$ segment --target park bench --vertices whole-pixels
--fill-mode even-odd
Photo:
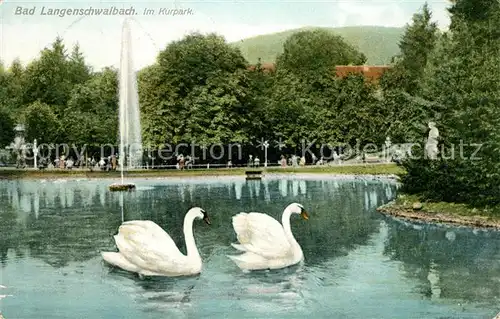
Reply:
[[[262,179],[262,171],[250,170],[252,171],[245,171],[246,176],[246,180],[258,180]]]

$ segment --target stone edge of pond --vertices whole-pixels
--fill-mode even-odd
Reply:
[[[0,180],[10,180],[33,179],[113,179],[121,179],[119,172],[108,173],[106,172],[87,172],[83,171],[67,173],[65,172],[41,172],[37,171],[8,174],[3,174],[0,169]],[[162,172],[155,174],[152,172],[128,172],[123,175],[126,179],[137,178],[153,179],[162,178],[179,178],[188,177],[186,178],[195,177],[243,177],[245,176],[244,172],[238,172],[230,173],[226,171],[222,172],[212,172],[202,171],[190,173],[180,173],[176,171],[174,172]]]
[[[119,173],[93,172],[80,171],[68,173],[64,172],[53,172],[47,171],[43,172],[37,171],[25,171],[18,173],[3,174],[0,168],[0,180],[40,179],[54,180],[61,179],[67,180],[86,179],[120,179]],[[327,176],[331,179],[340,180],[384,180],[399,181],[399,177],[394,174],[366,174],[348,173],[331,171],[305,172],[286,171],[282,172],[264,172],[264,178],[296,177],[313,179],[317,180],[319,176]],[[189,173],[175,172],[160,172],[158,175],[150,172],[134,172],[125,174],[125,178],[130,179],[166,179],[216,177],[218,178],[235,177],[245,177],[244,171],[240,170],[234,172],[224,171],[202,171]]]
[[[386,216],[393,217],[409,221],[417,221],[436,224],[456,226],[462,226],[474,228],[493,229],[500,230],[500,220],[490,220],[484,216],[465,216],[443,213],[437,213],[412,210],[395,204],[395,200],[377,208],[378,212]]]
[[[382,180],[386,181],[388,180],[397,182],[399,180],[399,176],[392,174],[358,174],[346,173],[324,172],[317,173],[303,172],[305,173],[289,172],[276,173],[265,173],[264,178],[268,177],[269,178],[298,177],[317,180],[320,175],[322,178],[327,177],[332,180]]]

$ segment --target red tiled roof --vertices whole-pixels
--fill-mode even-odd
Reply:
[[[383,74],[385,72],[391,68],[391,66],[369,66],[365,65],[357,66],[346,66],[340,65],[335,67],[336,72],[336,76],[340,77],[344,77],[350,74],[362,74],[367,80],[374,81],[378,81]]]
[[[391,66],[385,65],[374,66],[362,65],[339,65],[335,67],[336,76],[341,78],[346,76],[350,74],[363,74],[367,80],[374,81],[378,81],[384,72],[385,72],[391,68]],[[276,70],[276,65],[273,63],[262,63],[261,68],[265,71],[272,72]],[[250,70],[255,70],[256,65],[251,65],[247,68]]]
[[[271,72],[275,71],[276,67],[275,68],[275,63],[263,63],[261,64],[261,68],[264,72],[266,71]],[[257,65],[250,65],[248,68],[248,70],[255,70],[256,66]]]

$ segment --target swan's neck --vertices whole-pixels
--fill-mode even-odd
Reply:
[[[290,218],[292,214],[291,210],[287,208],[283,213],[282,218],[282,223],[284,230],[286,236],[288,240],[292,245],[295,248],[299,248],[300,250],[300,246],[294,237],[291,230]]]
[[[185,217],[184,221],[183,230],[184,233],[187,252],[187,256],[191,258],[195,258],[199,259],[200,257],[195,241],[193,233],[193,222],[196,216],[188,213]]]

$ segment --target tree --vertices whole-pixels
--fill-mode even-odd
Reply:
[[[25,74],[26,85],[24,92],[24,104],[29,104],[38,100],[42,103],[56,107],[56,111],[61,111],[68,101],[71,88],[66,60],[66,51],[61,38],[57,38],[50,49],[46,48],[42,51],[39,59],[34,61],[28,65]]]
[[[13,140],[15,136],[14,127],[15,124],[9,112],[2,108],[0,108],[0,148],[2,148],[9,145]]]
[[[337,113],[333,128],[337,129],[337,141],[347,143],[352,146],[358,143],[362,146],[371,143],[381,146],[386,136],[387,125],[386,120],[389,115],[386,108],[381,108],[375,96],[375,88],[372,84],[365,81],[364,77],[360,75],[356,75],[337,80],[337,91],[334,109]]]
[[[91,78],[91,68],[86,64],[85,59],[82,52],[81,52],[79,44],[76,44],[73,48],[68,60],[68,73],[71,84],[75,85],[78,84],[83,84]]]
[[[61,142],[60,137],[61,126],[57,117],[50,106],[38,101],[28,105],[23,114],[23,121],[26,126],[26,139],[29,141],[37,140],[39,144],[44,143],[51,144]]]
[[[254,108],[250,81],[247,76],[246,63],[240,51],[227,44],[223,38],[214,34],[202,35],[194,33],[170,45],[159,54],[156,64],[139,72],[139,94],[145,145],[158,146],[167,143],[178,143],[183,142],[224,143],[249,140],[245,130],[250,121],[249,117]]]
[[[426,124],[439,118],[442,111],[441,104],[419,97],[413,96],[402,90],[388,90],[384,92],[383,98],[379,103],[379,108],[385,112],[386,116],[384,117],[386,125],[383,126],[386,128],[384,135],[390,136],[392,143],[420,143],[423,139],[427,130]]]
[[[9,78],[8,92],[9,98],[9,108],[11,111],[14,118],[18,118],[22,110],[23,104],[23,88],[25,84],[24,79],[25,68],[21,63],[19,59],[15,59],[12,63],[8,70]]]
[[[32,62],[28,65],[24,74],[24,81],[25,85],[24,94],[24,104],[29,104],[38,101],[54,107],[55,114],[60,114],[65,108],[70,98],[70,95],[74,85],[81,84],[90,79],[90,69],[85,63],[84,58],[80,50],[78,44],[74,47],[70,56],[68,57],[62,38],[57,37],[51,47],[42,50],[40,58]]]
[[[179,115],[182,110],[178,103],[180,99],[175,92],[174,87],[164,80],[161,72],[161,68],[157,63],[141,70],[138,75],[139,99],[141,114],[141,123],[143,135],[143,142],[151,147],[159,147],[168,142],[173,142],[176,135],[175,129],[180,126],[180,122]]]
[[[453,14],[450,35],[443,41],[442,46],[430,62],[425,80],[425,94],[442,106],[440,126],[443,133],[443,145],[447,147],[445,157],[438,161],[417,160],[404,163],[408,172],[403,181],[404,188],[407,192],[422,193],[426,199],[463,202],[475,205],[495,205],[500,203],[499,175],[500,117],[498,110],[500,103],[500,71],[498,67],[500,60],[500,32],[491,26],[500,24],[500,3],[496,1],[481,1],[483,11],[489,13],[474,12],[470,1],[462,0],[456,2],[450,10]],[[478,147],[474,144],[482,145],[479,151],[474,154]],[[456,149],[451,157],[452,147]]]
[[[335,65],[362,64],[367,59],[353,47],[345,42],[343,38],[323,29],[302,31],[292,35],[284,42],[284,51],[277,59],[277,70],[273,80],[266,109],[267,125],[272,128],[272,138],[281,137],[285,139],[286,144],[297,151],[299,145],[307,141],[325,142],[336,141],[344,138],[340,133],[338,124],[341,120],[341,109],[346,106],[338,98],[340,91],[338,84],[343,82],[336,82],[334,70]],[[365,86],[362,80],[357,82],[361,88]]]
[[[176,92],[182,98],[186,97],[194,86],[206,84],[208,79],[214,76],[218,76],[235,72],[236,70],[246,68],[246,62],[239,49],[227,44],[224,38],[215,34],[203,35],[197,33],[193,33],[178,41],[172,43],[158,55],[157,61],[159,66],[162,70],[161,74],[162,80],[166,81],[176,88]]]
[[[395,143],[421,143],[426,133],[428,121],[435,121],[440,118],[443,107],[434,97],[424,94],[426,84],[424,80],[428,75],[429,61],[434,58],[441,49],[443,44],[446,40],[446,35],[440,35],[436,23],[432,21],[432,14],[426,2],[418,12],[413,15],[412,23],[406,26],[406,30],[399,44],[401,53],[394,57],[392,68],[382,76],[380,83],[382,90],[382,98],[379,103],[379,107],[386,113],[386,134]]]
[[[279,136],[283,137],[286,144],[290,147],[295,148],[300,145],[302,139],[308,139],[314,124],[311,111],[314,105],[310,94],[307,94],[307,85],[303,82],[301,78],[290,72],[280,70],[276,76],[276,80],[273,85],[271,94],[269,99],[267,112],[269,124],[273,131],[271,138]]]
[[[308,30],[295,33],[286,40],[283,46],[283,53],[277,57],[277,69],[285,69],[300,76],[308,75],[312,77],[327,73],[333,72],[336,65],[344,65],[353,64],[358,65],[366,63],[366,57],[354,47],[346,42],[342,37],[323,29],[317,29],[313,30]]]
[[[259,59],[257,65],[247,73],[250,87],[250,94],[249,98],[252,100],[251,104],[255,107],[250,110],[248,116],[251,120],[246,128],[249,140],[256,140],[273,138],[275,137],[269,112],[269,96],[271,95],[273,86],[276,80],[276,78],[274,70],[265,70],[263,69]]]
[[[0,60],[0,103],[4,104],[6,100],[7,102],[8,96],[8,89],[7,91],[8,85],[8,75],[6,71],[2,62]]]
[[[118,135],[118,87],[117,70],[110,68],[105,68],[100,72],[93,74],[89,80],[82,84],[77,84],[72,91],[70,99],[62,119],[67,143],[74,143],[78,145],[92,145],[96,146],[111,143],[116,143]]]
[[[421,79],[429,57],[435,46],[439,34],[437,24],[432,21],[432,14],[426,2],[421,10],[413,15],[412,23],[406,26],[406,30],[399,44],[401,53],[397,56],[393,58],[395,62],[393,68],[385,78],[385,84],[391,87],[395,87],[400,88],[413,95],[418,93],[419,89],[419,84]]]
[[[195,141],[205,145],[234,142],[245,143],[249,142],[247,128],[251,127],[251,118],[248,116],[251,109],[251,101],[249,98],[249,81],[244,70],[240,70],[223,77],[212,77],[208,79],[206,84],[202,86],[196,86],[183,101],[183,107],[186,111],[179,141]]]
[[[472,23],[488,21],[494,15],[498,15],[496,7],[495,0],[479,0],[475,1],[469,0],[454,0],[452,7],[447,10],[451,13],[452,17],[450,28],[452,31],[456,26],[456,22],[463,21]]]
[[[0,107],[3,106],[13,119],[17,118],[22,108],[23,77],[24,69],[19,60],[17,59],[12,62],[11,66],[6,70],[0,62]]]

